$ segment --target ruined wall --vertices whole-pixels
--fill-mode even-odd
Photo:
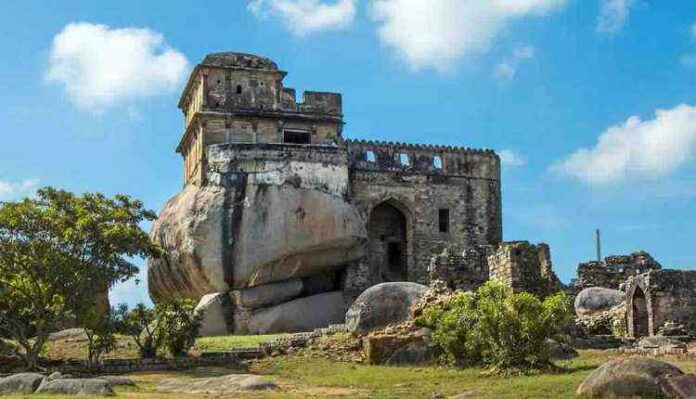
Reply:
[[[438,280],[444,282],[449,289],[456,290],[473,291],[490,279],[490,274],[488,258],[492,253],[494,249],[492,245],[485,245],[466,249],[447,248],[440,254],[433,256],[428,269],[430,281]]]
[[[433,255],[439,253],[450,244],[459,245],[463,248],[496,243],[502,240],[501,202],[500,195],[500,161],[493,151],[450,147],[428,146],[360,141],[347,141],[352,197],[354,202],[367,221],[377,205],[387,203],[402,212],[407,224],[405,261],[408,281],[427,283],[429,278],[427,268]],[[356,265],[353,272],[376,268]],[[371,284],[380,283],[372,276]]]
[[[624,283],[629,277],[636,276],[651,270],[659,270],[663,267],[646,252],[641,251],[625,256],[610,256],[605,258],[603,262],[599,262],[593,261],[580,264],[577,269],[577,278],[572,287],[574,291],[578,292],[582,289],[595,286],[615,289],[619,289],[620,285]]]
[[[696,271],[668,270],[652,270],[645,273],[629,278],[626,283],[627,303],[627,318],[629,335],[636,338],[645,335],[654,335],[668,322],[682,323],[689,332],[696,333]]]
[[[488,256],[488,263],[490,271],[490,278],[501,282],[512,288],[514,292],[528,292],[542,296],[559,291],[562,285],[552,269],[550,251],[547,244],[533,245],[525,241],[518,242],[507,242],[496,246],[492,254]]]

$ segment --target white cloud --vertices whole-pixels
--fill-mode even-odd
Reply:
[[[635,4],[635,0],[602,0],[600,14],[597,19],[596,32],[604,34],[613,34],[621,30],[627,21],[630,13],[630,8]]]
[[[527,162],[527,159],[521,154],[512,150],[504,149],[497,152],[501,160],[501,163],[503,166],[514,167],[524,166]]]
[[[509,82],[513,80],[521,63],[526,60],[532,59],[535,55],[535,47],[528,45],[518,45],[511,54],[503,59],[494,69],[494,76],[499,80],[503,82]]]
[[[372,0],[371,15],[379,24],[378,31],[381,41],[394,49],[413,69],[433,68],[442,72],[452,69],[454,63],[462,59],[486,52],[498,36],[512,21],[531,16],[542,16],[562,8],[568,1],[564,0],[381,0]]]
[[[657,110],[654,119],[643,121],[639,116],[632,116],[623,123],[609,127],[606,131],[601,134],[595,147],[591,149],[580,149],[565,159],[558,161],[551,168],[588,184],[606,184],[627,181],[656,180],[670,175],[690,160],[696,146],[696,107],[683,104],[667,110]]]
[[[336,30],[344,29],[353,23],[356,13],[356,0],[337,0],[330,2],[325,2],[318,0],[252,0],[247,8],[258,17],[277,19],[282,23],[294,34],[301,37],[321,31]]]
[[[26,180],[16,183],[0,180],[0,201],[9,201],[21,199],[21,198],[33,195],[38,186],[39,180],[37,179],[26,179]]]
[[[148,28],[114,28],[104,25],[80,22],[68,24],[54,37],[50,53],[47,80],[62,85],[70,100],[81,109],[92,112],[100,112],[111,106],[126,103],[134,99],[170,92],[177,89],[188,69],[188,61],[184,55],[167,45],[162,35]]]
[[[681,59],[682,64],[686,67],[696,67],[696,54],[692,53],[691,54],[687,54],[682,56]],[[692,41],[696,41],[696,23],[694,23],[690,28],[689,32]]]

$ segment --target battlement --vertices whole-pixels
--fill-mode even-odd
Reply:
[[[378,172],[391,172],[409,174],[426,174],[471,177],[499,180],[500,170],[500,159],[493,150],[453,146],[427,145],[393,142],[358,140],[346,140],[350,165],[353,169]]]

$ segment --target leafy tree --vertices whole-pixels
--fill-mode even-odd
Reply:
[[[36,368],[39,354],[51,332],[59,329],[66,320],[83,315],[96,305],[95,291],[110,287],[117,282],[126,280],[136,275],[138,268],[126,260],[130,257],[158,256],[159,251],[139,225],[142,221],[153,220],[156,213],[143,209],[143,203],[121,194],[109,199],[101,194],[86,194],[77,196],[69,192],[48,187],[38,190],[36,198],[24,200],[20,202],[0,203],[0,332],[16,340],[25,350],[25,361],[29,368]]]
[[[131,336],[138,347],[141,358],[155,358],[159,349],[162,344],[162,334],[161,319],[158,319],[155,310],[147,307],[142,303],[138,303],[131,311],[124,303],[114,310],[115,327],[118,332]]]
[[[543,301],[528,293],[513,293],[509,287],[497,282],[489,281],[478,289],[476,294],[460,292],[453,295],[450,300],[426,309],[422,316],[416,320],[420,324],[433,328],[433,342],[444,352],[446,359],[459,365],[483,364],[494,370],[504,372],[517,372],[543,368],[552,365],[547,339],[559,337],[571,321],[570,302],[564,293],[559,293],[549,296]]]
[[[157,304],[155,308],[157,318],[160,322],[161,334],[164,343],[172,356],[184,356],[190,347],[194,345],[195,341],[198,336],[198,331],[200,323],[200,313],[195,309],[196,305],[194,301],[185,299],[181,300],[171,299]]]

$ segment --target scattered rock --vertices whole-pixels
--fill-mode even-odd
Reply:
[[[0,394],[27,393],[34,393],[44,379],[43,375],[36,373],[20,373],[5,377],[0,380]]]
[[[660,336],[650,336],[641,338],[637,344],[638,347],[644,349],[683,349],[685,352],[687,347],[686,344],[682,342],[670,337]]]
[[[229,296],[223,293],[217,293],[203,296],[196,307],[196,310],[200,313],[201,317],[199,328],[199,336],[204,337],[220,336],[229,335],[232,329],[228,323],[232,320],[233,314],[232,305]]]
[[[157,386],[157,391],[162,392],[167,392],[191,394],[201,395],[202,394],[213,394],[217,395],[248,391],[272,390],[277,389],[276,385],[259,376],[243,374],[232,374],[222,377],[191,379],[169,379],[161,381]]]
[[[622,305],[625,301],[625,295],[623,291],[600,287],[591,287],[582,290],[576,297],[574,305],[577,316],[585,316],[608,311],[617,306]]]
[[[579,356],[579,353],[572,347],[564,343],[557,341],[553,339],[547,339],[546,341],[549,346],[551,354],[551,359],[565,360],[575,358]]]
[[[64,377],[62,373],[56,371],[52,373],[46,377],[46,381],[51,381],[60,379]]]
[[[606,397],[629,398],[637,397],[646,398],[660,397],[668,395],[663,388],[664,381],[670,376],[674,377],[683,375],[682,371],[672,364],[653,359],[635,357],[623,359],[615,359],[604,364],[591,373],[580,386],[577,390],[577,394],[592,397]]]
[[[280,332],[301,332],[312,331],[317,328],[327,327],[332,324],[337,324],[342,322],[347,307],[343,293],[338,291],[298,299],[268,308],[264,308],[254,312],[251,316],[248,323],[248,331],[253,334],[264,334]]]
[[[39,386],[35,393],[38,394],[50,394],[73,395],[106,396],[114,396],[115,394],[109,382],[103,379],[98,378],[92,379],[74,379],[62,378],[51,381],[46,380]]]
[[[408,319],[411,314],[411,308],[418,298],[427,291],[428,287],[420,284],[408,282],[394,282],[378,284],[367,289],[358,297],[345,315],[347,330],[355,335],[360,335],[383,328],[390,324],[399,323]]]

